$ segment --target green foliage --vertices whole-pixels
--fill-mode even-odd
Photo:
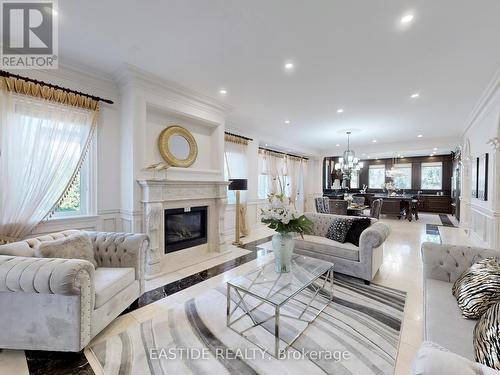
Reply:
[[[303,234],[308,234],[312,233],[312,228],[313,224],[304,214],[299,217],[291,220],[286,224],[280,221],[271,219],[262,219],[261,221],[265,224],[270,228],[281,234],[284,234],[292,232],[298,233],[303,239]]]
[[[78,175],[74,183],[68,192],[66,196],[61,202],[57,208],[55,212],[59,212],[80,211],[80,194],[81,196],[80,187],[80,176]]]

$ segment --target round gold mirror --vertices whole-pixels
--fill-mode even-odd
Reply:
[[[196,159],[198,151],[196,142],[192,134],[187,130],[181,126],[173,125],[163,130],[160,134],[158,142],[160,154],[169,165],[176,167],[188,167],[192,165]]]

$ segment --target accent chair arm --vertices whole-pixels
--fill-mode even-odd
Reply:
[[[139,234],[112,232],[86,232],[89,236],[93,244],[95,259],[99,267],[135,267],[135,279],[140,281],[141,285],[141,291],[143,291],[144,283],[144,277],[146,262],[146,255],[149,245],[149,237],[144,234]]]
[[[479,260],[490,257],[500,260],[500,251],[498,250],[476,247],[449,245],[424,242],[421,247],[423,266],[424,278],[427,278],[450,282],[455,282],[462,273]]]
[[[14,292],[37,293],[68,295],[82,295],[87,294],[85,298],[91,298],[93,307],[94,291],[94,266],[86,260],[74,259],[46,258],[27,257],[0,255],[0,291],[5,292]]]

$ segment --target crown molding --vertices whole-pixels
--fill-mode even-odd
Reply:
[[[215,111],[225,117],[234,107],[222,102],[172,81],[168,80],[130,64],[123,64],[113,75],[113,79],[117,84],[121,91],[128,86],[137,86],[147,91],[154,93],[163,95],[170,98],[175,101],[185,103],[201,109]]]
[[[467,125],[463,133],[463,137],[469,131],[476,122],[481,115],[485,112],[492,103],[496,96],[500,94],[500,68],[499,68],[477,102],[471,113],[467,122]]]

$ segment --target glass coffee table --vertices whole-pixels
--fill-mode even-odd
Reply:
[[[323,311],[333,299],[333,270],[334,264],[326,261],[305,256],[295,255],[292,260],[291,273],[276,273],[274,267],[274,259],[267,263],[244,275],[235,278],[227,282],[227,326],[263,350],[278,358],[303,334],[306,329]]]

